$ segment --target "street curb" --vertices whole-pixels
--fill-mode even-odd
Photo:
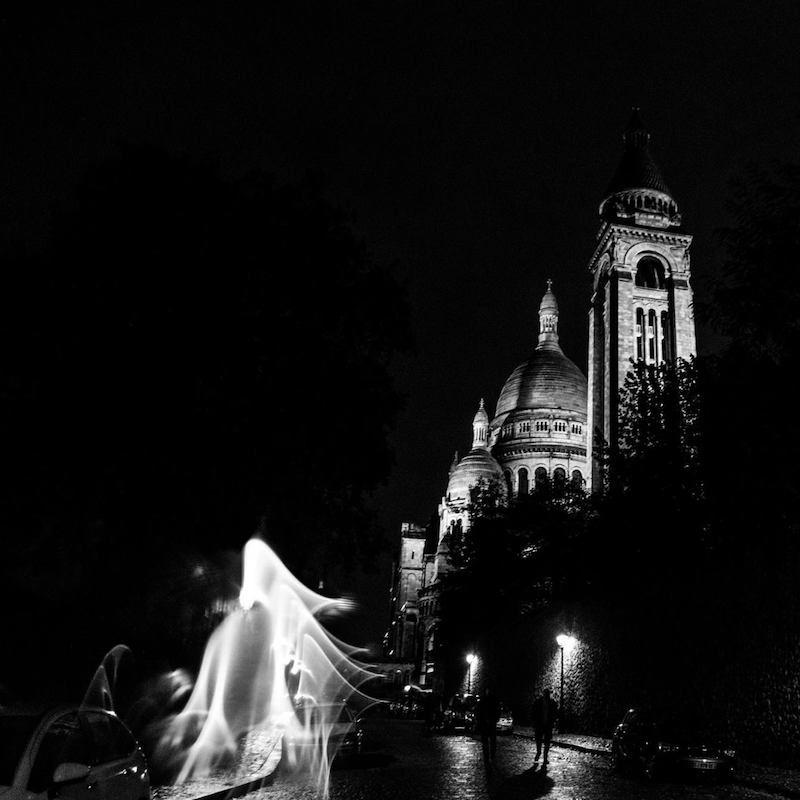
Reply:
[[[773,784],[765,783],[756,780],[744,778],[738,779],[734,777],[730,782],[734,784],[743,787],[767,792],[794,800],[800,799],[800,791],[791,789],[778,787]]]
[[[608,750],[600,750],[598,749],[552,739],[550,745],[566,749],[570,749],[575,751],[589,753],[604,755],[608,755],[610,754]],[[534,737],[528,734],[513,732],[512,735],[530,740],[534,740]]]
[[[738,778],[734,776],[730,781],[733,784],[743,787],[766,792],[795,800],[800,800],[800,791],[777,786],[773,784],[746,778]],[[610,750],[592,748],[561,741],[551,740],[551,746],[600,755],[610,756]],[[513,735],[522,738],[533,740],[533,737],[528,734],[514,732]]]
[[[253,779],[241,784],[212,792],[208,794],[198,796],[192,800],[232,800],[272,784],[274,779],[274,772],[268,775],[258,778]]]

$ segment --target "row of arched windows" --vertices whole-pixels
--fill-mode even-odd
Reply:
[[[505,470],[504,474],[509,494],[516,494],[520,496],[529,494],[531,490],[528,468],[522,467],[516,472],[516,486],[512,470]],[[566,488],[568,479],[566,469],[557,466],[552,472],[552,487],[557,490]],[[545,467],[539,467],[534,470],[533,479],[533,491],[545,487],[551,480]],[[584,484],[583,474],[576,469],[572,471],[569,483],[573,488],[582,488]]]
[[[635,199],[635,204],[637,208],[648,210],[652,210],[666,214],[674,214],[677,210],[677,206],[673,203],[669,203],[662,198],[657,198],[650,195],[637,195]]]
[[[579,436],[582,432],[582,423],[574,422],[570,423],[564,420],[557,420],[553,421],[546,419],[533,420],[533,430],[538,433],[546,432],[565,433],[571,433]],[[500,438],[507,438],[511,436],[515,433],[520,434],[530,433],[532,425],[531,421],[528,420],[515,423],[509,423],[502,426],[500,433]]]
[[[627,194],[622,196],[622,201],[637,209],[648,211],[652,211],[671,216],[677,214],[677,206],[674,201],[670,201],[647,194],[638,193],[636,194]]]
[[[637,308],[635,314],[636,358],[651,363],[655,363],[672,360],[671,348],[670,325],[669,315],[666,309],[658,314],[653,308],[646,311],[642,308]]]

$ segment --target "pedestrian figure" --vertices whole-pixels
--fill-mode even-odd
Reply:
[[[553,728],[558,714],[558,705],[551,697],[550,689],[544,689],[541,696],[533,703],[532,716],[536,745],[535,762],[543,754],[543,765],[547,764]]]
[[[435,692],[431,692],[425,699],[425,715],[424,732],[427,736],[436,728],[440,725],[441,709],[442,702],[439,694]]]
[[[476,705],[475,718],[476,728],[481,738],[484,760],[487,764],[495,759],[496,749],[496,727],[500,712],[499,701],[488,687]]]

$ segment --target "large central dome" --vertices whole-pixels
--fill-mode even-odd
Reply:
[[[549,281],[548,288],[542,300],[539,311],[540,323],[539,342],[532,355],[514,370],[506,381],[500,394],[496,409],[496,419],[504,416],[513,411],[523,409],[563,409],[585,415],[587,407],[587,381],[580,369],[563,353],[558,341],[558,306]]]
[[[518,409],[559,408],[585,414],[587,406],[587,381],[580,369],[564,354],[560,347],[554,348],[537,348],[529,359],[516,367],[504,384],[497,404],[496,415],[499,416]]]

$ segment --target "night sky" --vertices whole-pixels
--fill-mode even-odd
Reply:
[[[260,3],[258,9],[180,7],[126,13],[115,7],[0,18],[3,110],[0,126],[0,227],[35,252],[88,166],[112,155],[120,142],[146,143],[216,163],[224,174],[238,175],[255,166],[292,181],[314,173],[333,202],[355,213],[355,226],[381,261],[395,263],[413,302],[417,355],[396,364],[395,375],[408,403],[393,437],[398,464],[379,498],[382,522],[393,539],[403,519],[425,523],[442,495],[453,451],[470,447],[472,414],[483,396],[491,413],[503,381],[536,343],[538,303],[550,276],[561,308],[562,348],[585,372],[590,278],[586,268],[598,226],[597,208],[622,152],[621,134],[633,106],[640,106],[655,156],[694,238],[693,285],[699,298],[720,265],[713,231],[725,223],[730,177],[748,163],[800,159],[800,6],[796,2],[602,3],[509,3],[351,2],[334,3]],[[386,619],[384,599],[388,578],[388,559],[376,578],[352,583],[369,612],[364,638],[376,640]],[[699,329],[700,352],[713,347],[713,338]]]

